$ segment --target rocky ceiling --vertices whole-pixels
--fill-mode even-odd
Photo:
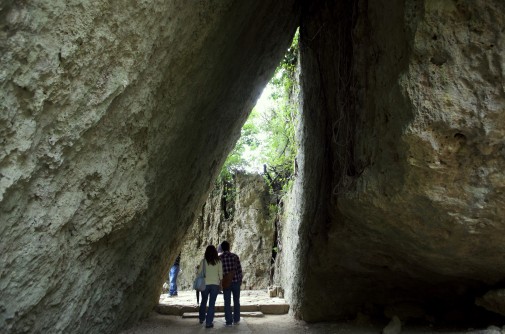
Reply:
[[[505,275],[504,232],[505,33],[505,5],[502,1],[438,0],[316,1],[120,1],[5,1],[0,7],[0,140],[0,328],[8,332],[111,333],[147,315],[157,302],[160,285],[218,170],[260,92],[288,46],[296,27],[300,26],[302,118],[299,178],[296,182],[297,202],[292,251],[296,255],[287,289],[294,315],[310,321],[342,319],[355,316],[357,312],[382,313],[401,303],[412,303],[429,317],[444,317],[459,304],[474,312],[474,298],[500,286]],[[442,305],[442,312],[429,306]]]

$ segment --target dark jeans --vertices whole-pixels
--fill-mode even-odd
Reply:
[[[226,324],[238,323],[240,320],[240,283],[234,281],[229,288],[223,290],[224,301],[225,317]],[[231,295],[233,295],[233,313],[231,307]]]
[[[215,312],[215,304],[219,290],[219,285],[206,285],[206,289],[202,293],[202,299],[200,304],[199,313],[199,318],[201,322],[206,321],[206,325],[210,325],[213,323]],[[205,311],[207,302],[210,294],[209,305],[207,315]]]

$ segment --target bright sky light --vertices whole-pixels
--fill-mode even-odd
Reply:
[[[252,151],[249,146],[246,146],[242,157],[248,162],[248,166],[245,167],[245,170],[250,173],[262,173],[263,171],[264,157],[261,156],[262,149],[261,148],[266,141],[267,134],[261,131],[256,137],[260,142],[260,147]],[[256,122],[262,122],[264,114],[265,116],[269,110],[275,107],[274,102],[271,97],[272,92],[273,94],[273,89],[271,85],[267,84],[264,89],[261,95],[256,104],[255,110],[259,117],[255,118]],[[256,124],[258,127],[259,129],[259,124]]]
[[[270,97],[273,91],[271,84],[267,84],[264,89],[260,97],[257,102],[255,107],[258,113],[263,115],[266,111],[266,110],[270,109],[274,107],[274,103]]]

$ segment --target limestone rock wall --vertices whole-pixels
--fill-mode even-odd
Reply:
[[[270,191],[262,175],[256,174],[237,173],[234,177],[231,193],[226,197],[233,213],[230,217],[225,218],[223,200],[223,184],[211,191],[195,223],[184,239],[185,241],[181,251],[181,264],[182,272],[178,280],[178,289],[192,289],[192,285],[195,274],[195,268],[203,258],[206,247],[211,243],[217,247],[224,239],[230,242],[232,252],[236,253],[240,258],[243,271],[243,282],[242,289],[265,289],[270,285],[271,263],[275,232],[273,218],[270,212]]]
[[[302,195],[305,194],[301,190],[301,178],[294,179],[295,182],[292,188],[283,196],[282,201],[283,204],[278,225],[278,238],[277,253],[274,265],[273,285],[281,287],[283,291],[283,296],[286,301],[291,304],[290,310],[290,314],[296,317],[300,317],[299,303],[303,289],[303,280],[305,273],[302,267],[304,254],[303,251],[306,247],[305,241],[300,234],[302,230],[300,215],[300,209],[304,207],[304,199]]]
[[[302,297],[294,301],[302,317],[307,320],[350,317],[363,310],[373,311],[377,305],[391,305],[403,300],[414,301],[424,306],[437,303],[448,309],[473,303],[473,299],[505,279],[504,252],[504,197],[505,67],[505,3],[501,1],[446,1],[424,0],[366,1],[347,2],[313,1],[304,8],[301,29],[304,110],[309,135],[305,147],[316,149],[305,152],[313,157],[305,175],[314,181],[305,189],[310,195],[331,183],[322,196],[314,196],[310,217],[303,221],[302,233],[308,242]],[[316,134],[326,132],[324,139]]]
[[[196,219],[219,168],[234,143],[252,105],[281,58],[298,23],[298,1],[122,1],[7,1],[0,8],[0,330],[13,333],[109,333],[146,315],[157,302],[160,287],[189,227]],[[505,277],[504,206],[505,6],[503,1],[440,0],[314,1],[302,1],[301,33],[302,111],[300,170],[289,204],[295,217],[286,225],[284,267],[290,269],[283,278],[294,314],[308,321],[353,317],[359,310],[382,314],[384,308],[407,300],[430,312],[426,305],[437,304],[442,310],[469,304],[488,290],[499,289]],[[233,249],[242,256],[253,253],[252,248],[237,249],[247,239],[252,245],[267,244],[253,228],[238,236],[226,227],[214,235],[231,239]],[[247,209],[239,224],[256,219]],[[203,249],[204,239],[188,248]]]
[[[240,133],[240,129],[261,90],[288,46],[297,24],[298,12],[296,1],[257,2],[253,1],[74,1],[53,0],[49,1],[4,1],[0,6],[0,266],[0,328],[3,333],[110,333],[148,314],[158,300],[160,286],[184,234],[194,220],[218,169]]]
[[[229,209],[233,213],[227,219],[224,214],[223,191],[224,191],[222,183],[211,191],[197,219],[184,238],[184,242],[181,251],[181,264],[182,272],[179,277],[178,282],[179,289],[193,289],[193,280],[195,276],[195,268],[200,262],[205,252],[205,248],[211,244],[217,247],[222,241],[227,240],[231,246],[231,251],[239,256],[244,276],[242,288],[255,290],[266,289],[272,281],[270,276],[272,253],[275,234],[273,217],[270,211],[270,191],[263,177],[258,174],[239,173],[234,176],[232,193],[227,196]]]
[[[303,223],[309,220],[304,214],[312,212],[308,208],[315,202],[311,199],[315,194],[310,192],[311,189],[317,192],[317,187],[309,187],[306,181],[312,182],[314,178],[306,177],[306,173],[315,172],[307,168],[312,164],[310,160],[315,157],[310,154],[317,151],[317,147],[305,147],[317,143],[303,136],[308,136],[307,126],[311,123],[307,122],[314,117],[305,120],[301,118],[302,114],[300,110],[303,97],[300,87],[301,68],[298,53],[295,73],[293,77],[293,85],[290,100],[291,107],[297,109],[296,118],[297,155],[295,162],[296,169],[292,176],[291,186],[285,188],[286,192],[279,195],[277,207],[277,252],[274,265],[273,285],[281,287],[283,291],[283,296],[286,301],[291,304],[290,313],[296,317],[300,317],[298,305],[302,297],[304,273],[303,267],[305,263],[307,244],[304,230],[308,225]],[[315,132],[310,139],[315,139]]]

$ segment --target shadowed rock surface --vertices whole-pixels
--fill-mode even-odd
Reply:
[[[301,32],[302,90],[304,94],[304,118],[308,134],[303,138],[308,166],[303,167],[316,190],[309,189],[308,203],[313,199],[304,234],[308,241],[306,267],[300,310],[305,320],[317,320],[350,316],[358,310],[374,311],[375,306],[393,304],[401,300],[417,301],[439,320],[450,310],[456,309],[473,317],[482,309],[472,309],[475,298],[505,278],[504,253],[504,175],[505,93],[504,89],[505,37],[501,22],[505,22],[505,4],[501,1],[375,1],[345,2],[315,1],[303,8]]]
[[[217,172],[240,133],[240,129],[259,94],[289,44],[296,26],[300,24],[301,112],[299,173],[287,203],[286,223],[282,231],[281,280],[293,315],[308,321],[346,319],[361,314],[379,317],[413,313],[429,322],[498,323],[484,308],[475,306],[475,298],[503,288],[505,275],[504,211],[505,123],[505,2],[460,0],[301,1],[301,19],[297,1],[155,1],[53,1],[3,1],[0,10],[0,329],[12,333],[113,333],[147,315],[158,302],[159,290],[187,232],[201,208]],[[503,296],[499,292],[478,303],[501,313]]]

